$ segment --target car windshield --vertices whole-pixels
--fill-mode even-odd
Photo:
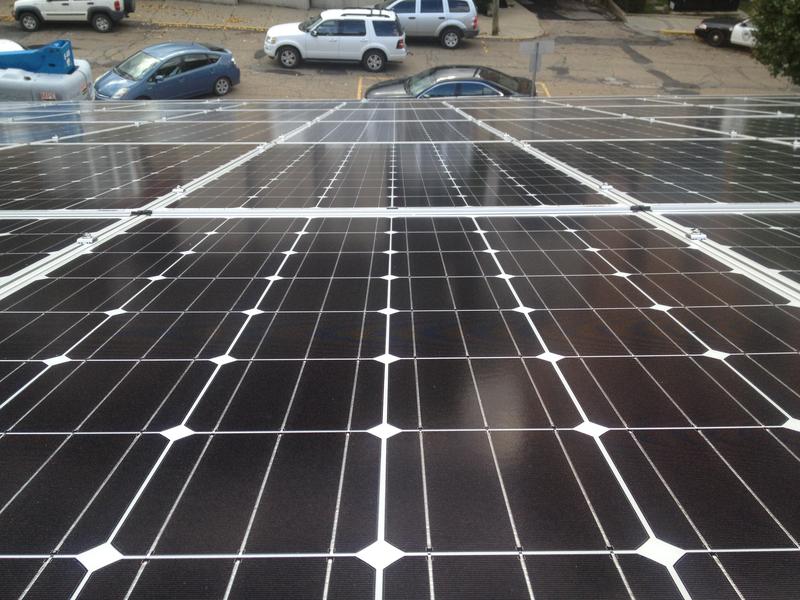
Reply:
[[[127,59],[113,70],[123,77],[134,81],[141,79],[149,72],[151,68],[158,64],[160,60],[144,52],[140,52]]]
[[[476,73],[479,77],[487,81],[495,83],[513,92],[518,93],[522,92],[519,80],[498,71],[490,69],[481,69]]]
[[[299,24],[298,27],[301,31],[307,31],[319,22],[321,21],[321,15],[316,15],[309,18]]]
[[[438,81],[434,75],[435,71],[434,69],[429,69],[410,77],[406,80],[404,85],[408,93],[414,96],[417,96]]]

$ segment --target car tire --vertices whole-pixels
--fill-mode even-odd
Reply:
[[[19,22],[22,29],[28,32],[34,32],[38,30],[41,26],[41,22],[39,18],[35,13],[29,12],[23,12],[19,17]]]
[[[458,28],[450,27],[442,31],[439,37],[442,46],[447,49],[455,49],[460,45],[463,34]]]
[[[707,41],[711,46],[718,47],[722,46],[726,42],[726,37],[723,31],[719,30],[710,30],[707,35]]]
[[[382,51],[376,50],[369,50],[363,55],[362,64],[367,71],[375,73],[384,71],[387,63],[386,55]]]
[[[297,49],[290,46],[285,46],[278,49],[277,54],[279,63],[282,67],[290,69],[295,68],[301,63],[301,56]]]
[[[230,92],[232,88],[232,84],[230,79],[226,77],[220,77],[214,82],[213,92],[216,96],[221,97],[226,95]]]
[[[103,13],[95,13],[91,18],[91,23],[93,28],[97,31],[101,33],[106,33],[110,32],[113,27],[113,22],[107,14]]]

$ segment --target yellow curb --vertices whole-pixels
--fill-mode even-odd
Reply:
[[[145,21],[130,20],[131,24],[144,25],[163,28],[201,29],[208,30],[222,30],[245,31],[266,33],[267,27],[261,27],[241,25],[221,24],[200,24],[173,22]]]
[[[663,29],[658,32],[663,35],[684,36],[693,36],[696,34],[692,31],[674,30],[667,29]]]
[[[538,82],[538,80],[536,85],[541,87],[546,97],[551,97],[551,94],[548,87],[547,86],[544,82]]]
[[[0,22],[12,22],[14,21],[13,17],[7,15],[3,15],[1,16],[0,17]]]

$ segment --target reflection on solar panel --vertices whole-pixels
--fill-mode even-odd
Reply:
[[[800,96],[754,98],[615,98],[393,102],[210,102],[7,105],[0,136],[0,242],[0,598],[59,600],[317,598],[322,599],[797,600],[800,588],[800,167],[795,140]]]

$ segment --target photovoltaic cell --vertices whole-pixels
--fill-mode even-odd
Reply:
[[[62,141],[2,149],[0,237],[0,597],[20,599],[249,599],[257,597],[344,599],[475,598],[593,600],[606,599],[797,599],[800,477],[800,311],[792,281],[798,281],[797,163],[790,144],[746,139],[700,140],[702,131],[614,115],[667,109],[689,124],[712,104],[747,121],[793,123],[793,117],[751,119],[749,111],[794,103],[794,97],[713,99],[668,97],[340,103],[200,101],[9,107],[35,124],[14,124],[23,137],[61,131],[63,117],[121,121],[125,128]],[[664,215],[628,211],[633,201],[658,204]],[[78,235],[107,230],[96,242],[79,247]],[[684,236],[695,227],[720,247]],[[689,214],[680,202],[716,202]]]

